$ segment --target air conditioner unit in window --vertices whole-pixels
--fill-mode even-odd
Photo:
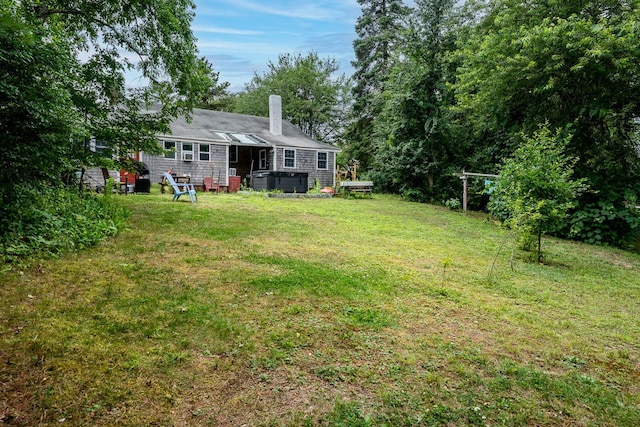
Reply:
[[[182,160],[185,161],[193,161],[194,157],[194,154],[191,152],[183,152],[182,155]]]
[[[236,168],[229,168],[229,176],[236,176]]]

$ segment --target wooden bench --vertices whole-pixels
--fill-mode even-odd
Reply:
[[[341,181],[338,191],[344,193],[345,197],[349,197],[349,195],[354,194],[368,195],[370,198],[373,190],[373,181]]]

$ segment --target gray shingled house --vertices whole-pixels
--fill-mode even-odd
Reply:
[[[192,121],[188,123],[184,118],[178,118],[171,125],[171,135],[159,135],[160,143],[169,153],[159,157],[140,152],[139,159],[147,165],[151,182],[160,182],[163,174],[169,170],[179,177],[186,177],[197,186],[202,186],[205,178],[210,177],[223,188],[237,189],[241,181],[258,189],[265,189],[264,185],[293,177],[304,180],[306,188],[296,188],[296,192],[307,192],[317,178],[321,186],[335,186],[336,153],[341,151],[334,146],[314,140],[290,123],[281,119],[281,103],[279,95],[269,98],[270,108],[270,118],[199,109],[193,111]],[[292,189],[285,186],[282,190],[288,193]]]

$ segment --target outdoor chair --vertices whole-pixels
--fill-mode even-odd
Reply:
[[[218,182],[217,182],[211,177],[205,177],[203,180],[204,188],[205,186],[205,191],[208,192],[213,190],[217,193],[219,193],[220,188]]]
[[[192,204],[194,202],[194,198],[197,202],[197,194],[193,184],[183,183],[177,184],[171,175],[167,173],[164,173],[164,176],[169,185],[173,188],[174,195],[172,200],[174,201],[178,200],[180,196],[188,194]]]
[[[104,181],[104,185],[99,187],[96,191],[100,193],[105,191],[107,187],[108,181],[112,178],[110,174],[108,169],[106,167],[102,167],[101,170],[102,176]],[[117,192],[120,185],[119,181],[114,180],[113,185],[112,192]]]
[[[106,188],[107,183],[110,178],[110,175],[108,170],[106,167],[102,167],[101,170],[102,175],[104,180],[104,184]]]

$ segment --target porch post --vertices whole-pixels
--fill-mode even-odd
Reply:
[[[271,168],[269,168],[273,171],[277,171],[277,146],[273,145],[271,149],[273,150],[273,164]]]

